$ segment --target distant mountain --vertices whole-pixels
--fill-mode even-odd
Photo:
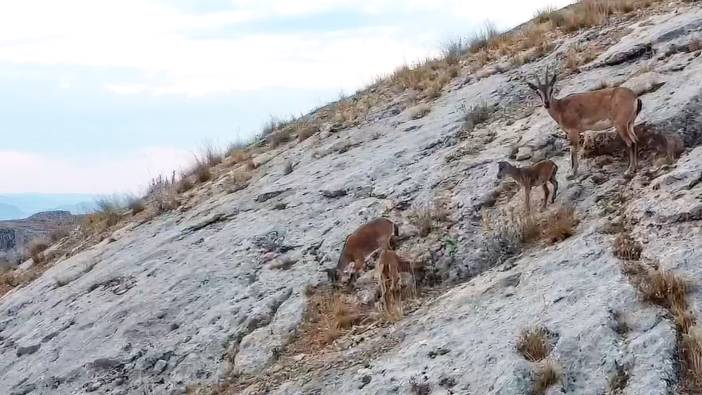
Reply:
[[[74,214],[84,214],[93,210],[95,206],[94,202],[97,196],[88,194],[45,194],[23,193],[21,194],[4,194],[0,195],[0,220],[8,220],[25,218],[39,212],[48,211],[68,211]]]
[[[34,240],[42,239],[46,240],[52,232],[61,229],[69,230],[77,225],[80,218],[66,211],[48,211],[33,214],[28,218],[17,220],[0,221],[0,262],[20,263],[26,255],[28,248]]]
[[[18,219],[23,217],[26,215],[19,208],[13,205],[5,203],[0,202],[0,220]]]

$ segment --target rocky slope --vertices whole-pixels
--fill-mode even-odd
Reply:
[[[540,60],[504,71],[494,69],[455,78],[427,115],[417,120],[392,106],[377,109],[362,126],[340,131],[326,131],[301,143],[272,150],[255,158],[262,165],[246,189],[232,191],[224,177],[198,188],[187,206],[145,222],[131,222],[97,245],[56,264],[33,282],[0,298],[0,385],[13,394],[134,393],[183,394],[190,383],[212,383],[234,372],[248,381],[230,392],[294,394],[415,393],[531,394],[535,367],[514,350],[520,330],[538,325],[548,329],[553,346],[550,356],[562,366],[565,378],[548,393],[602,394],[608,390],[611,378],[624,367],[628,379],[620,389],[625,394],[673,394],[683,386],[677,327],[666,310],[642,301],[610,248],[615,237],[608,229],[625,224],[632,236],[643,243],[642,256],[700,283],[702,176],[702,89],[700,48],[688,44],[701,36],[702,10],[695,5],[677,4],[636,20],[627,19],[559,40],[554,51]],[[284,351],[304,318],[308,286],[327,282],[322,269],[333,265],[345,236],[362,222],[383,214],[400,223],[404,253],[425,261],[431,274],[443,283],[421,299],[417,308],[396,324],[371,326],[363,333],[350,334],[322,352],[289,354]],[[605,50],[577,73],[561,77],[559,95],[596,88],[604,82],[625,84],[641,92],[644,106],[638,121],[661,136],[679,136],[687,147],[673,166],[660,166],[651,150],[644,152],[641,171],[631,180],[622,176],[626,163],[619,150],[614,157],[590,151],[578,179],[565,179],[570,162],[564,137],[523,83],[523,78],[563,62],[569,47],[596,42]],[[526,164],[545,156],[558,162],[561,188],[556,204],[574,206],[580,221],[575,234],[561,243],[529,245],[502,257],[480,222],[484,214],[496,216],[522,205],[521,193],[495,183],[496,162],[513,156]],[[442,201],[449,216],[426,238],[419,237],[409,218],[410,209],[434,202]],[[483,101],[500,109],[488,121],[468,133],[463,127],[464,110]],[[691,290],[691,305],[696,315],[702,292]],[[293,173],[283,174],[286,161],[295,163]]]

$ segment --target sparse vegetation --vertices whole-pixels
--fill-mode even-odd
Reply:
[[[540,395],[546,394],[548,388],[559,383],[562,379],[563,374],[562,367],[555,361],[549,359],[539,364],[534,371],[534,379],[533,394]]]
[[[138,214],[142,212],[146,209],[146,205],[143,199],[144,198],[136,197],[138,196],[129,195],[127,198],[127,207],[132,213],[134,215]]]
[[[475,105],[468,109],[466,109],[463,105],[462,109],[464,113],[463,119],[464,121],[464,130],[469,132],[474,130],[478,126],[488,121],[495,110],[494,106],[490,105],[486,102],[482,102]]]
[[[683,335],[681,342],[681,352],[685,363],[683,368],[685,369],[689,378],[696,387],[702,386],[702,328],[696,325],[688,329],[690,330]]]
[[[624,391],[627,385],[629,378],[629,373],[624,366],[615,361],[615,372],[609,377],[608,386],[608,395],[623,395]]]
[[[548,330],[540,326],[523,330],[518,337],[516,346],[517,350],[523,357],[529,361],[534,362],[540,361],[546,358],[550,353],[552,349],[552,346]]]
[[[30,256],[35,264],[41,264],[44,262],[46,257],[44,253],[48,248],[49,246],[47,242],[40,239],[41,240],[36,240],[31,243],[28,250]]]
[[[420,236],[425,237],[429,235],[434,228],[436,222],[444,222],[448,220],[449,213],[446,201],[436,200],[431,203],[421,207],[417,207],[409,212],[408,217],[411,224],[417,229]]]
[[[347,332],[354,326],[367,319],[369,311],[364,307],[354,301],[353,297],[327,286],[309,290],[308,303],[304,319],[297,336],[291,345],[292,349],[299,349],[307,352],[320,349],[330,344]]]
[[[565,205],[559,207],[548,216],[547,219],[541,221],[540,227],[541,229],[541,238],[547,242],[553,244],[564,240],[575,234],[575,231],[579,221],[574,207],[569,205]]]
[[[445,62],[449,65],[455,65],[459,64],[461,58],[468,53],[468,46],[464,39],[458,37],[448,41],[443,45],[442,50],[442,57]]]
[[[613,252],[615,256],[621,259],[630,260],[638,260],[641,256],[642,249],[642,245],[637,241],[633,239],[629,233],[620,233],[614,241],[613,248]]]
[[[428,104],[424,103],[418,105],[414,107],[409,110],[409,114],[411,119],[418,119],[422,118],[428,114],[431,110],[431,106]]]

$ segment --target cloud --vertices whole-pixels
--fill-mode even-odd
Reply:
[[[116,158],[105,159],[96,157],[74,160],[21,151],[0,151],[0,168],[13,170],[3,174],[3,182],[0,186],[0,193],[34,192],[39,193],[73,193],[110,194],[116,192],[141,193],[151,179],[159,174],[170,175],[172,171],[178,170],[192,161],[193,154],[187,151],[161,147],[151,147],[132,152]]]
[[[438,19],[463,18],[466,30],[492,15],[499,26],[513,25],[528,16],[541,1],[531,0],[518,1],[498,0],[487,2],[468,2],[463,0],[407,1],[369,0],[361,3],[350,0],[310,1],[266,0],[233,0],[230,8],[203,13],[192,13],[160,3],[131,0],[117,2],[92,0],[70,0],[59,2],[51,0],[25,0],[0,3],[0,61],[22,64],[68,65],[131,70],[138,72],[139,77],[128,80],[116,80],[107,75],[102,87],[113,94],[127,95],[138,94],[202,96],[271,88],[356,90],[380,73],[388,73],[403,61],[411,62],[436,52],[434,46],[440,40],[431,29],[421,33],[426,38],[420,42],[414,40],[395,24],[398,18],[409,19],[430,12]],[[236,33],[273,18],[281,26],[294,17],[325,14],[331,12],[355,13],[367,16],[383,16],[382,21],[373,25],[341,30]],[[554,0],[561,5],[569,1]]]

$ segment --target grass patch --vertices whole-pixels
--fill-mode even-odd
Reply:
[[[427,115],[431,110],[431,106],[428,104],[425,103],[417,105],[409,110],[409,114],[410,118],[416,120],[416,119],[420,119]]]
[[[426,237],[432,232],[437,222],[445,222],[449,220],[450,213],[448,209],[448,203],[440,200],[436,200],[431,203],[423,206],[417,207],[410,211],[408,215],[409,222],[417,229],[420,237]]]
[[[613,245],[613,254],[617,257],[621,259],[628,260],[639,260],[641,256],[642,250],[642,245],[637,241],[633,239],[629,233],[620,233],[615,239]]]
[[[459,108],[464,112],[463,119],[463,129],[469,132],[474,130],[477,127],[489,121],[492,115],[495,111],[495,107],[486,102],[482,102],[466,109],[464,105]]]
[[[534,362],[540,361],[544,359],[550,354],[552,347],[550,336],[550,332],[546,328],[539,326],[536,327],[522,330],[517,340],[516,349],[523,357],[529,361]]]
[[[538,365],[534,371],[534,376],[533,393],[536,395],[544,395],[551,386],[558,384],[562,380],[563,372],[562,367],[556,362],[549,359]]]
[[[352,327],[361,323],[368,318],[369,310],[356,302],[353,296],[345,294],[340,291],[328,286],[324,286],[309,289],[308,302],[303,322],[300,327],[296,338],[289,347],[296,352],[302,352],[307,353],[324,348],[349,331]]]
[[[35,240],[31,242],[31,243],[28,249],[29,254],[32,260],[35,264],[39,264],[44,263],[46,257],[44,253],[48,248],[49,246],[47,242],[43,240]]]

